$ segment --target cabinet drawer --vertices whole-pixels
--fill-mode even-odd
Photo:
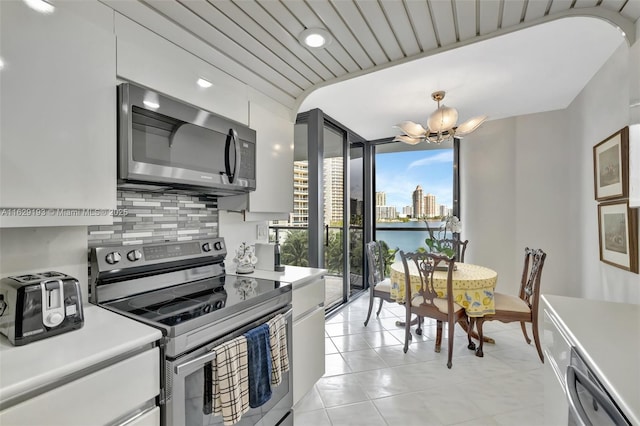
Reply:
[[[324,304],[325,293],[324,278],[321,278],[310,283],[301,285],[300,287],[294,287],[292,296],[293,314],[294,321],[312,309],[320,305]]]
[[[35,426],[46,425],[50,426],[59,425],[70,426],[105,425],[125,416],[146,402],[156,397],[159,393],[160,384],[159,375],[159,348],[154,348],[144,352],[71,382],[0,412],[0,425],[31,425]],[[42,362],[46,362],[45,356]]]

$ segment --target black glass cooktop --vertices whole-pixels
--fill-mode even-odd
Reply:
[[[242,303],[251,304],[251,299],[267,295],[280,287],[281,283],[276,281],[229,275],[201,280],[182,284],[136,295],[103,304],[105,306],[120,311],[125,312],[130,316],[143,318],[148,321],[156,322],[169,326],[174,326],[216,311],[222,310]]]

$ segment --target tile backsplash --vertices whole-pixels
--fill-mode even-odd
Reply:
[[[170,241],[182,241],[205,238],[218,237],[218,218],[217,199],[208,197],[161,193],[148,193],[129,191],[117,191],[117,208],[115,212],[122,215],[114,215],[113,225],[97,225],[88,227],[88,248],[105,245],[118,244],[135,244]]]

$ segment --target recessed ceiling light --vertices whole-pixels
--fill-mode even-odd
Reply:
[[[55,8],[49,1],[41,0],[23,0],[29,7],[38,12],[45,14],[50,14],[54,12]]]
[[[208,88],[212,86],[212,83],[207,80],[203,79],[204,78],[200,78],[197,80],[197,84],[201,87],[204,88]]]
[[[299,37],[299,41],[303,46],[316,49],[328,47],[332,40],[331,34],[327,30],[320,28],[311,28],[303,30]]]
[[[144,100],[143,103],[144,105],[148,107],[148,108],[155,109],[159,108],[159,103],[152,101],[148,100]]]

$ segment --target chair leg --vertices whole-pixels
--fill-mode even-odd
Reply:
[[[523,321],[520,322],[523,334],[528,345],[529,344],[531,343],[531,339],[528,336],[526,329],[526,323]]]
[[[373,291],[371,291],[370,294],[370,298],[368,312],[364,325],[366,327],[369,321],[373,306],[374,300]]]
[[[435,346],[435,352],[439,353],[441,351],[442,331],[443,325],[442,321],[437,320],[437,332]]]
[[[419,316],[417,316],[417,321],[416,334],[418,335],[422,335],[422,329],[423,321],[423,317]]]
[[[406,309],[405,331],[405,342],[403,351],[406,353],[408,349],[409,342],[411,339],[411,334],[410,330],[411,324],[411,314],[410,307]]]
[[[447,366],[450,370],[452,366],[453,341],[454,339],[454,324],[456,324],[449,320],[448,325],[448,359]]]
[[[532,326],[533,335],[537,351],[542,363],[544,363],[544,356],[542,351],[540,342],[539,337],[538,327],[537,323],[533,323]]]
[[[477,334],[478,332],[479,341],[479,345],[477,349],[476,350],[476,356],[479,357],[483,357],[483,345],[484,341],[483,336],[483,324],[484,320],[482,317],[478,317],[476,320]]]
[[[471,350],[475,350],[476,346],[471,337],[473,329],[475,325],[476,319],[475,317],[469,317],[467,323],[467,329],[468,345],[468,349]]]
[[[382,309],[383,304],[384,300],[383,298],[380,298],[379,306],[377,311],[376,313],[376,317],[378,317]]]

